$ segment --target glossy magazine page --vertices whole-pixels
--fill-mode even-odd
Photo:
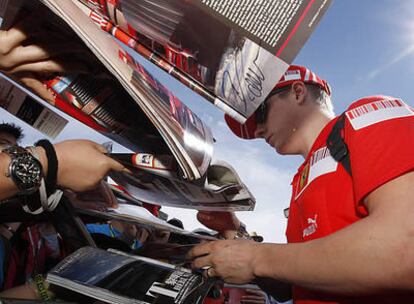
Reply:
[[[91,215],[92,216],[109,220],[115,220],[125,222],[144,227],[145,228],[161,230],[170,232],[202,240],[213,240],[214,238],[197,234],[190,231],[185,230],[175,226],[168,223],[151,214],[148,210],[143,207],[132,205],[125,203],[119,202],[118,206],[113,208],[108,208],[102,211],[86,209],[78,209],[77,212],[81,214]]]
[[[6,76],[0,73],[0,106],[11,114],[25,122],[34,128],[47,136],[54,138],[60,134],[67,124],[68,120],[52,110],[46,107],[39,102],[39,98],[27,90],[23,90],[22,87],[17,86],[17,84]]]
[[[206,175],[206,179],[193,182],[182,180],[171,174],[163,167],[159,170],[155,170],[154,165],[147,169],[142,163],[151,162],[151,156],[142,158],[143,154],[118,154],[114,153],[109,155],[121,163],[132,172],[131,173],[121,172],[111,172],[110,177],[127,191],[129,195],[142,202],[159,205],[210,211],[246,211],[253,210],[255,205],[255,198],[230,166],[221,161],[219,165],[213,165],[208,168]]]
[[[66,258],[48,273],[46,280],[50,283],[99,300],[110,303],[164,304],[201,304],[214,284],[214,280],[205,280],[201,274],[194,274],[189,270],[151,259],[126,254],[114,251],[107,251],[90,247],[85,247],[78,250]]]
[[[177,147],[181,151],[180,155],[190,157],[183,163],[194,164],[199,171],[205,173],[211,161],[213,150],[213,136],[209,127],[180,100],[175,96],[130,55],[126,51],[119,54],[133,69],[131,84],[143,94],[148,102],[151,102],[158,116],[164,117],[165,126],[169,130],[168,134],[172,136]]]
[[[5,75],[0,73],[0,89],[1,107],[46,135],[54,138],[59,135],[68,122],[56,109],[65,113],[106,136],[135,151],[157,151],[161,153],[172,153],[159,133],[135,102],[117,86],[115,79],[105,77],[101,82],[94,76],[80,75],[54,78],[57,86],[61,86],[52,106],[21,85]],[[110,85],[106,91],[111,90],[112,94],[101,96],[92,97],[93,89],[100,88],[109,81]],[[77,91],[82,83],[82,93]],[[90,81],[94,85],[87,85]],[[120,96],[124,97],[118,100]]]
[[[184,146],[184,136],[190,133],[178,133],[171,129],[171,120],[176,119],[171,113],[171,104],[179,100],[163,87],[147,72],[145,74],[151,78],[152,82],[138,88],[138,87],[132,84],[137,73],[136,64],[133,66],[126,59],[126,53],[116,41],[106,33],[97,28],[90,19],[83,11],[86,7],[76,0],[68,1],[56,1],[40,0],[44,4],[65,21],[86,44],[111,73],[117,78],[129,94],[131,95],[158,130],[176,158],[182,170],[184,177],[191,180],[200,178],[204,175],[207,165],[211,159],[211,149],[206,149],[205,153],[202,152],[202,160],[195,161],[193,151]],[[204,125],[203,129],[208,148],[209,136],[212,143],[212,137],[208,127]],[[204,145],[199,146],[191,145],[192,148],[203,149]],[[164,95],[167,95],[169,99],[167,105]],[[200,154],[198,150],[196,157],[200,158]],[[145,71],[141,67],[140,72]],[[196,122],[202,122],[198,118]],[[159,111],[161,107],[164,111]],[[191,110],[186,108],[187,112]],[[154,90],[154,85],[157,90]]]
[[[80,0],[95,12],[89,15],[102,28],[133,48],[145,57],[169,73],[230,115],[242,122],[254,112],[280,78],[311,34],[330,5],[331,0],[294,1],[286,0],[261,1],[215,0],[157,0],[153,1],[137,0]],[[171,65],[178,70],[171,69]]]
[[[87,8],[78,1],[44,1],[34,2],[25,0],[22,7],[28,12],[39,8],[41,2],[59,16],[61,20],[44,7],[45,19],[40,21],[44,26],[73,40],[79,40],[91,49],[90,57],[80,58],[93,66],[93,72],[88,74],[72,74],[48,79],[45,83],[55,94],[53,105],[85,124],[101,132],[136,152],[145,151],[152,153],[170,153],[177,159],[181,176],[192,181],[203,176],[211,160],[213,138],[210,130],[195,114],[129,56],[111,36],[99,29],[83,11]]]

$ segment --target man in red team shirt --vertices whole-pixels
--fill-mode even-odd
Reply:
[[[401,100],[386,96],[373,96],[361,99],[351,104],[345,114],[345,123],[342,134],[348,147],[351,167],[351,174],[346,171],[344,166],[333,159],[327,148],[327,138],[338,117],[334,119],[328,84],[305,67],[291,66],[258,111],[243,126],[226,116],[226,121],[235,134],[244,138],[262,138],[280,154],[300,154],[305,160],[298,170],[292,182],[293,189],[286,234],[289,244],[262,244],[245,240],[227,240],[212,242],[195,247],[189,254],[195,268],[207,268],[206,276],[223,278],[227,282],[246,283],[256,279],[269,279],[291,284],[294,303],[414,303],[414,111]],[[217,218],[207,214],[200,214],[202,221],[211,227],[218,226]],[[234,215],[230,215],[232,222],[239,224]]]

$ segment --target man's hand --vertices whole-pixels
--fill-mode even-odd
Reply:
[[[229,239],[233,239],[235,235],[235,231],[240,227],[240,221],[236,216],[234,212],[226,212],[204,211],[199,211],[197,215],[199,222],[210,229],[214,230],[218,232],[226,238]]]
[[[107,176],[110,170],[119,171],[126,170],[124,166],[106,155],[107,151],[103,146],[88,140],[68,140],[55,145],[55,148],[58,160],[58,167],[57,184],[63,188],[77,192],[81,192],[93,189],[97,186],[102,179]]]
[[[253,267],[257,249],[260,244],[249,240],[225,240],[221,241],[215,241],[196,246],[188,253],[188,258],[193,261],[192,266],[194,269],[198,269],[212,267],[206,271],[206,275],[210,277],[219,277],[229,283],[242,284],[250,282],[255,278],[254,269]]]
[[[74,54],[82,54],[78,58],[84,58],[88,61],[91,56],[87,48],[72,39],[65,38],[65,33],[56,33],[43,26],[39,20],[44,20],[41,15],[45,12],[35,11],[37,12],[31,12],[29,16],[22,16],[17,24],[7,31],[0,31],[0,71],[1,71],[16,78],[40,96],[49,102],[54,102],[53,94],[45,88],[41,80],[55,73],[88,73],[90,69],[85,63],[78,59]]]

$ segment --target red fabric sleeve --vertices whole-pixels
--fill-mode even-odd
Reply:
[[[371,192],[387,182],[413,170],[414,166],[414,113],[410,114],[411,109],[400,101],[395,99],[403,105],[402,112],[406,111],[406,116],[395,114],[397,109],[381,109],[382,113],[371,115],[363,114],[359,111],[360,116],[365,115],[362,126],[356,127],[352,122],[352,115],[348,117],[345,128],[345,140],[348,145],[350,156],[356,203],[361,206],[362,200]],[[369,99],[365,105],[372,105],[372,99]],[[375,106],[367,110],[377,111]]]

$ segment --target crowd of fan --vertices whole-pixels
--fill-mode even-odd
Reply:
[[[28,202],[21,197],[11,200],[5,199],[1,205],[2,213],[0,228],[0,283],[2,287],[1,298],[48,300],[56,296],[44,279],[45,275],[60,261],[75,250],[85,245],[94,246],[104,249],[111,248],[134,254],[146,254],[143,250],[145,243],[158,245],[167,243],[179,245],[199,241],[195,239],[189,239],[166,231],[154,229],[121,221],[112,220],[108,221],[90,216],[82,219],[82,223],[74,222],[70,215],[76,215],[75,208],[90,208],[102,210],[106,207],[116,207],[117,199],[105,182],[100,182],[94,189],[79,193],[71,191],[65,191],[57,208],[51,212],[45,211],[44,214],[34,215],[22,212],[20,208]],[[18,145],[23,135],[21,128],[12,123],[1,123],[0,128],[0,150],[10,146]],[[244,295],[245,303],[265,303],[270,299],[262,291],[250,290]],[[222,302],[213,303],[225,303],[230,297],[241,297],[240,293],[231,292],[227,291],[221,295]],[[183,229],[183,223],[178,219],[174,218],[166,221],[170,224]],[[145,205],[156,217],[160,212],[157,206]],[[198,228],[197,233],[210,235],[214,232]],[[48,292],[43,294],[39,290],[39,280],[44,287]],[[37,195],[33,195],[33,201],[29,205],[39,204]],[[69,216],[62,217],[62,213],[69,210]],[[169,263],[168,257],[163,257]],[[9,216],[5,214],[14,214]]]

